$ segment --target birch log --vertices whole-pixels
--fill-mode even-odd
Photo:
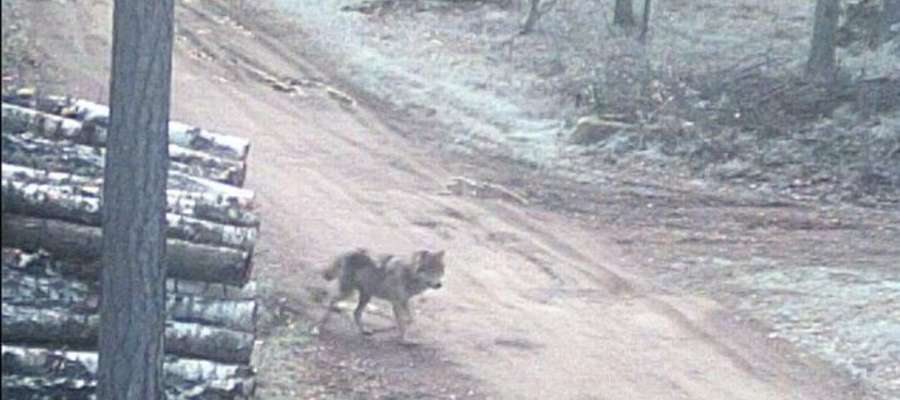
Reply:
[[[8,265],[4,262],[2,272],[2,302],[7,305],[33,307],[43,309],[62,309],[72,313],[85,313],[94,314],[98,313],[99,287],[93,282],[76,279],[72,277],[35,275],[27,273],[13,265]],[[207,326],[223,328],[248,333],[255,333],[257,305],[253,300],[237,300],[211,299],[197,296],[168,292],[166,298],[167,317],[173,321],[196,323]]]
[[[43,218],[49,218],[101,227],[102,217],[100,209],[101,203],[100,198],[84,194],[80,187],[56,185],[36,184],[0,178],[0,187],[2,187],[2,199],[8,212]],[[198,243],[234,248],[249,251],[255,246],[257,235],[257,228],[235,226],[201,220],[190,217],[167,212],[167,237]]]
[[[9,304],[3,301],[1,326],[3,333],[3,342],[10,343],[45,344],[50,343],[88,349],[96,349],[100,318],[99,313],[80,313],[63,307],[42,308]],[[254,334],[194,323],[168,320],[165,329],[165,353],[185,357],[192,357],[230,363],[249,363],[254,341]]]
[[[98,268],[95,262],[86,264],[56,258],[45,251],[31,252],[16,248],[2,247],[2,264],[4,268],[14,268],[29,274],[39,276],[53,276],[60,275],[70,278],[76,278],[86,281],[98,281]],[[239,285],[216,282],[207,282],[169,277],[166,281],[166,291],[171,294],[181,296],[187,296],[209,300],[230,300],[241,301],[257,299],[256,286],[254,281]]]
[[[2,153],[4,162],[29,166],[39,166],[52,170],[88,176],[102,176],[105,149],[97,147],[52,140],[36,136],[31,131],[15,134],[4,131],[2,138]],[[178,173],[232,186],[241,186],[245,175],[245,167],[243,163],[218,159],[200,152],[170,146],[170,173]],[[199,183],[193,182],[194,187]]]
[[[167,191],[167,212],[230,225],[245,226],[259,226],[259,218],[249,210],[252,206],[252,198],[241,195],[228,195],[171,189]],[[58,172],[38,170],[18,165],[2,163],[2,178],[17,181],[63,187],[68,191],[85,196],[98,197],[102,194],[102,180],[98,177],[89,177]]]
[[[46,108],[42,111],[5,102],[3,104],[3,124],[20,130],[29,129],[39,129],[57,136],[64,135],[76,142],[96,146],[105,146],[109,111],[107,106],[85,100],[73,100],[68,106]],[[205,152],[218,157],[239,161],[245,161],[251,145],[247,139],[210,132],[178,121],[169,121],[169,139],[171,143],[188,149]],[[83,126],[75,130],[73,123],[64,123],[70,127],[63,131],[56,128],[59,118],[71,121]],[[69,118],[44,112],[57,111]]]
[[[36,251],[43,249],[60,258],[81,263],[90,270],[98,268],[97,263],[101,255],[101,228],[71,223],[53,219],[43,219],[13,214],[4,214],[2,225],[3,232],[2,243],[4,247],[20,248],[27,251]],[[241,285],[247,282],[250,273],[251,259],[250,253],[234,249],[198,244],[176,239],[168,239],[166,261],[169,277]]]
[[[99,146],[105,143],[105,129],[89,121],[84,122],[15,105],[3,103],[2,107],[4,132],[16,134],[26,132],[55,141],[67,140],[84,145],[93,146]],[[217,181],[242,187],[246,172],[246,165],[244,161],[219,157],[205,152],[183,147],[176,144],[170,144],[169,153],[171,161],[181,165],[176,166],[179,170]],[[102,141],[96,136],[102,134]]]
[[[3,398],[30,399],[60,398],[71,399],[92,398],[96,388],[97,352],[54,350],[46,348],[3,345],[0,351],[3,360],[2,373]],[[167,356],[164,366],[165,374],[165,390],[169,399],[251,399],[255,389],[255,378],[251,367],[187,358]]]

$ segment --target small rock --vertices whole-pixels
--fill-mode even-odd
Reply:
[[[590,144],[600,142],[605,140],[610,136],[622,130],[633,127],[631,124],[603,119],[597,116],[591,115],[579,119],[570,137],[571,142],[577,144]]]

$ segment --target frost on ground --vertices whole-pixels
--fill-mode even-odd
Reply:
[[[773,331],[769,337],[781,337],[822,358],[848,371],[855,377],[871,385],[883,398],[898,398],[900,394],[900,269],[877,269],[831,268],[810,266],[790,269],[767,268],[731,279],[726,285],[733,285],[734,290],[745,294],[739,305],[740,309],[749,311],[770,323]]]
[[[643,47],[609,23],[612,1],[571,0],[561,2],[541,19],[534,34],[517,36],[525,9],[517,1],[504,8],[492,2],[420,1],[418,9],[411,3],[345,0],[334,3],[275,0],[298,17],[311,34],[312,44],[332,55],[341,75],[352,85],[410,116],[439,123],[443,130],[440,140],[459,151],[495,154],[554,170],[610,168],[609,162],[643,165],[647,169],[673,169],[708,178],[757,184],[755,189],[782,194],[792,191],[796,180],[813,181],[809,186],[832,201],[856,201],[897,206],[900,184],[900,133],[893,129],[900,119],[896,112],[885,113],[863,121],[853,100],[817,125],[798,120],[817,99],[802,96],[807,87],[795,83],[807,52],[813,4],[807,1],[765,2],[662,2],[653,10],[650,43]],[[896,110],[900,105],[900,86],[897,81],[900,39],[876,52],[839,51],[846,72],[861,79],[894,76],[877,101],[877,107]],[[634,127],[612,134],[594,146],[573,146],[569,141],[575,119],[592,111],[621,118]],[[860,136],[858,126],[883,126],[887,134]],[[371,12],[339,11],[362,5],[382,5]],[[584,151],[596,152],[600,156],[570,165]],[[752,109],[781,115],[750,115]],[[758,99],[781,90],[786,95]],[[861,147],[884,150],[880,152],[862,151]]]

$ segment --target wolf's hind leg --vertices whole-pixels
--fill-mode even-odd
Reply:
[[[360,291],[358,304],[354,312],[354,320],[360,333],[363,335],[371,335],[372,331],[365,329],[362,324],[361,320],[362,314],[366,306],[371,299],[371,294]]]

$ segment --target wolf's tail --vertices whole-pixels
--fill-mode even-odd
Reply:
[[[323,278],[327,281],[331,281],[335,279],[346,272],[351,274],[355,273],[355,270],[363,266],[373,263],[373,262],[365,249],[360,248],[336,257],[332,262],[329,267],[324,270],[322,274]]]
[[[322,273],[322,277],[327,281],[331,281],[335,279],[340,273],[343,268],[345,258],[339,257],[333,260],[329,267],[325,269]]]

